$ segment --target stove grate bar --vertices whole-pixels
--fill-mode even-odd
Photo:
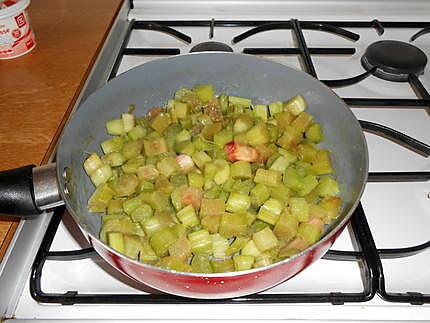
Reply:
[[[354,77],[342,79],[328,80],[322,80],[320,81],[324,83],[328,86],[334,88],[349,86],[357,83],[365,79],[373,73],[376,69],[377,68],[372,69]]]
[[[414,138],[404,134],[398,131],[383,125],[363,120],[359,120],[360,124],[364,131],[370,132],[380,136],[388,139],[410,150],[426,157],[430,157],[430,146],[425,143],[418,140]]]
[[[255,55],[297,55],[301,53],[300,48],[244,48],[243,53]],[[326,48],[314,47],[312,48],[308,48],[310,54],[321,55],[352,55],[356,52],[355,48]]]
[[[122,54],[125,55],[131,56],[146,55],[155,55],[159,56],[168,55],[175,55],[180,54],[180,49],[176,48],[125,48]]]
[[[162,32],[168,34],[181,40],[189,44],[192,42],[192,38],[189,36],[164,24],[159,24],[155,22],[139,21],[134,20],[136,21],[133,21],[133,29],[140,30],[152,30]]]
[[[377,108],[380,107],[384,107],[391,108],[389,107],[400,108],[425,108],[430,105],[430,99],[406,99],[384,98],[342,98],[347,104],[355,107],[360,106],[368,108],[369,107],[373,107]]]
[[[430,181],[430,172],[421,171],[423,172],[370,172],[368,178],[368,182],[419,182]]]
[[[300,24],[297,19],[292,19],[291,22],[294,33],[295,39],[297,43],[301,53],[301,57],[305,66],[306,72],[310,74],[312,76],[318,79],[316,71],[311,58]]]

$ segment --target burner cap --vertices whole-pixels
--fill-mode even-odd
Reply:
[[[364,67],[368,71],[376,67],[376,69],[373,74],[376,76],[389,81],[403,82],[408,80],[409,73],[417,75],[422,74],[427,63],[427,58],[424,52],[411,44],[399,41],[388,40],[384,40],[373,43],[369,46],[361,59],[361,62]]]
[[[233,52],[232,48],[226,44],[219,42],[211,41],[207,41],[209,42],[203,42],[194,46],[190,51],[191,52],[214,51],[225,52]]]

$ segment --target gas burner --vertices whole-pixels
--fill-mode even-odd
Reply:
[[[196,45],[192,48],[191,48],[190,52],[195,52],[210,51],[229,52],[233,52],[232,48],[226,44],[220,42],[210,41],[206,41],[208,42],[203,42]]]
[[[427,63],[427,58],[424,52],[411,44],[399,41],[388,40],[384,40],[373,43],[367,48],[365,54],[361,57],[361,62],[364,68],[368,71],[376,67],[376,68],[373,74],[378,77],[385,80],[399,82],[407,82],[410,74],[418,75],[422,74]]]

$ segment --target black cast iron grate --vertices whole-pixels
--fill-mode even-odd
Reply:
[[[363,209],[360,202],[350,221],[352,235],[357,251],[344,251],[330,250],[323,258],[334,261],[353,261],[359,263],[363,285],[363,291],[351,293],[346,292],[308,293],[258,294],[231,299],[219,300],[201,300],[184,298],[170,295],[137,294],[94,294],[71,291],[64,293],[45,293],[40,285],[45,263],[50,260],[71,261],[97,256],[93,248],[68,251],[49,251],[64,211],[60,208],[56,210],[47,230],[34,262],[30,278],[30,291],[33,298],[40,303],[77,304],[96,304],[121,303],[125,304],[166,303],[299,303],[330,303],[336,305],[352,302],[365,302],[373,298],[376,293],[385,300],[392,302],[402,302],[418,305],[430,302],[430,295],[417,292],[390,293],[386,291],[384,274],[381,259],[407,257],[418,253],[430,247],[430,241],[412,247],[392,249],[377,249]],[[244,48],[243,53],[263,55],[298,55],[302,61],[306,72],[317,78],[317,74],[312,59],[312,54],[336,55],[355,54],[355,48],[318,48],[308,47],[302,31],[306,29],[318,30],[333,33],[353,41],[358,40],[360,36],[344,28],[374,28],[378,35],[382,35],[385,28],[422,28],[410,37],[412,41],[430,31],[430,22],[381,22],[377,20],[367,21],[301,21],[294,19],[283,21],[236,21],[211,19],[192,21],[131,21],[119,53],[110,74],[110,78],[116,77],[122,58],[126,55],[152,55],[163,56],[180,54],[180,48],[133,48],[127,47],[132,31],[138,29],[154,30],[172,35],[189,44],[192,38],[173,28],[181,26],[209,28],[209,39],[213,38],[215,27],[251,27],[248,31],[233,38],[232,42],[236,43],[256,33],[276,29],[290,29],[293,33],[297,47],[293,48]],[[416,75],[410,75],[409,83],[417,94],[417,99],[359,98],[342,98],[350,106],[411,108],[410,107],[427,109],[430,104],[430,96]],[[360,121],[363,130],[380,135],[426,157],[430,156],[430,146],[385,126],[365,121]],[[422,182],[430,180],[430,172],[378,172],[369,174],[368,182]],[[370,71],[356,76],[339,80],[321,80],[329,86],[336,87],[352,85],[371,75]]]

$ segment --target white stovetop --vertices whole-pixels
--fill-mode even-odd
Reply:
[[[284,319],[318,321],[368,321],[383,320],[402,321],[430,319],[430,305],[416,306],[383,302],[377,295],[371,302],[335,306],[327,304],[292,304],[176,305],[82,305],[66,306],[38,304],[28,294],[28,280],[14,312],[15,319],[138,320],[197,320],[210,319],[253,320]],[[140,1],[135,1],[135,9],[130,13],[130,17],[150,20],[187,19],[257,19],[261,20],[294,18],[326,20],[393,20],[408,20],[423,21],[430,20],[429,2],[425,1],[375,1],[366,3],[353,1],[271,1],[267,2],[249,1],[227,1],[217,2],[205,1]],[[430,183],[418,183],[371,183],[367,185],[362,202],[378,248],[404,247],[430,240]],[[66,263],[50,261],[45,265],[42,285],[45,292],[65,292],[69,290],[91,293],[144,293],[132,281],[109,269],[101,262],[90,260],[82,260]],[[419,29],[396,30],[388,28],[380,38],[373,29],[347,28],[360,34],[361,38],[355,43],[335,35],[313,31],[303,31],[309,47],[354,47],[357,52],[352,56],[312,56],[320,79],[334,79],[356,76],[364,71],[359,61],[362,54],[370,43],[383,39],[406,40]],[[302,273],[287,282],[272,289],[267,293],[290,292],[361,292],[362,286],[358,265],[354,262],[339,262],[320,260]],[[430,294],[430,250],[417,255],[403,260],[383,260],[387,291],[392,292],[418,291]],[[422,109],[353,108],[353,111],[359,119],[376,122],[392,127],[430,145],[430,116]],[[370,171],[430,171],[430,160],[415,154],[395,144],[374,135],[366,134],[370,156]],[[194,27],[174,27],[193,37],[193,44],[189,45],[167,35],[152,31],[134,31],[130,40],[129,47],[175,47],[186,53],[196,43],[208,40],[208,28],[198,29]],[[372,77],[356,85],[334,90],[342,97],[372,97],[417,98],[407,84],[391,83]],[[261,33],[232,46],[237,52],[246,47],[294,47],[290,31],[283,30]],[[79,248],[77,230],[72,221],[67,218],[60,225],[51,250],[65,250]],[[230,43],[231,38],[249,28],[217,28],[213,40]],[[335,243],[334,249],[353,250],[349,235],[346,229]],[[120,73],[147,60],[142,58],[125,57],[120,67]],[[301,67],[295,55],[285,58],[278,56],[264,56],[297,68]],[[430,56],[430,35],[418,39],[414,43]],[[430,91],[430,71],[428,66],[425,75],[419,78]]]

